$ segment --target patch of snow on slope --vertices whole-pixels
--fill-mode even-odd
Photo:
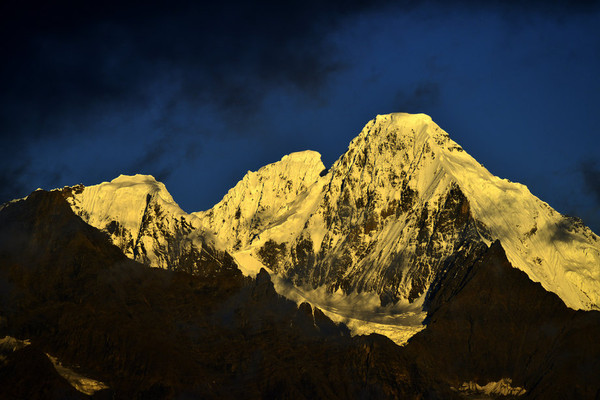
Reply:
[[[276,291],[281,295],[299,304],[306,302],[322,310],[333,322],[346,324],[353,335],[368,335],[372,333],[376,333],[386,336],[399,345],[403,345],[415,334],[426,327],[422,324],[427,314],[421,309],[424,297],[412,303],[402,302],[384,307],[380,305],[379,297],[373,293],[353,293],[347,296],[340,291],[334,293],[328,292],[323,286],[316,289],[298,287],[271,271],[259,261],[251,255],[251,251],[247,250],[233,254],[244,275],[255,277],[262,267],[269,272]]]
[[[464,382],[458,390],[467,394],[483,394],[495,399],[495,396],[521,396],[526,394],[526,390],[522,388],[512,386],[512,381],[509,377],[496,382],[489,382],[485,385],[481,386],[474,382]]]
[[[91,395],[100,390],[108,388],[108,386],[101,382],[81,375],[62,365],[56,358],[46,353],[47,356],[54,366],[57,372],[71,384],[78,391],[87,395]],[[6,336],[0,339],[0,364],[4,361],[5,357],[2,353],[14,352],[32,344],[30,340],[21,340],[10,336]]]
[[[89,396],[93,395],[95,392],[109,388],[105,383],[86,377],[62,365],[60,361],[56,358],[47,353],[45,354],[50,360],[59,374],[68,381],[70,385],[80,392]]]
[[[89,224],[107,233],[111,239],[129,258],[138,260],[154,267],[169,268],[166,257],[191,240],[199,249],[205,241],[215,245],[214,237],[203,230],[199,218],[183,211],[172,198],[163,183],[156,181],[151,175],[142,175],[128,176],[122,175],[110,182],[104,182],[98,185],[86,187],[80,185],[64,189],[68,195],[67,200],[74,212]],[[192,232],[196,233],[193,237],[187,235]],[[178,243],[173,242],[173,238],[178,238]]]

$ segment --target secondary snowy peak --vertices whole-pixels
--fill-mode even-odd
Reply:
[[[276,220],[289,210],[288,205],[318,180],[325,167],[322,162],[320,154],[314,151],[304,151],[292,153],[283,157],[280,161],[267,165],[254,172],[250,170],[238,184],[227,193],[221,201],[208,211],[193,213],[201,219],[203,225],[210,227],[218,239],[230,249],[240,249],[252,241],[255,236],[265,229],[266,225]]]
[[[142,216],[148,201],[148,196],[157,198],[166,203],[176,204],[164,185],[150,175],[138,175],[132,176],[121,175],[110,182],[104,182],[98,185],[86,187],[76,198],[76,204],[88,213],[90,223],[95,226],[108,219],[117,219],[122,226],[137,234],[141,223]]]
[[[131,176],[121,175],[111,181],[88,187],[80,186],[73,187],[73,196],[67,197],[75,212],[91,225],[109,233],[115,244],[122,249],[128,257],[133,258],[136,239],[140,236],[144,217],[150,203],[155,203],[168,210],[170,214],[176,217],[185,215],[172,198],[163,183],[156,181],[152,175],[137,175]]]
[[[205,234],[197,217],[186,213],[177,205],[163,184],[148,175],[126,176],[122,175],[112,181],[93,186],[85,187],[81,185],[66,188],[62,190],[73,211],[89,224],[107,233],[114,244],[120,248],[127,257],[153,267],[199,273],[211,273],[216,268],[236,268],[230,256],[216,249],[209,235]]]

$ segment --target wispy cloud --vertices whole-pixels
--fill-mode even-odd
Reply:
[[[409,112],[413,113],[418,112],[424,112],[436,105],[439,101],[441,91],[441,87],[439,83],[432,81],[419,82],[414,88],[407,90],[400,90],[397,94],[395,100],[396,109],[403,112]]]
[[[586,160],[581,162],[579,170],[583,179],[584,185],[584,189],[593,196],[600,207],[600,166],[597,160]]]

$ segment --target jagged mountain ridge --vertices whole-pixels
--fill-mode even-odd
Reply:
[[[310,151],[294,153],[245,176],[218,204],[208,211],[187,214],[178,207],[162,184],[147,176],[120,177],[112,182],[71,191],[68,196],[74,211],[89,223],[110,234],[114,242],[130,257],[155,267],[174,268],[185,258],[193,260],[197,252],[206,249],[205,258],[221,249],[251,257],[300,286],[325,287],[332,291],[377,293],[383,304],[423,297],[438,275],[442,274],[451,255],[476,243],[489,244],[496,239],[500,240],[512,265],[524,271],[534,281],[558,295],[570,307],[576,309],[598,309],[600,303],[600,242],[597,236],[576,219],[564,217],[530,193],[525,186],[495,177],[469,155],[426,115],[399,114],[381,115],[369,122],[329,170],[325,170],[318,153]],[[96,200],[103,193],[110,199],[104,202]],[[138,189],[128,192],[124,190],[130,186]]]

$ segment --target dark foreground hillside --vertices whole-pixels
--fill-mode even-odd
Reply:
[[[422,398],[485,397],[472,386],[509,379],[512,386],[523,390],[505,393],[517,398],[600,398],[600,313],[570,310],[556,297],[510,266],[499,243],[458,252],[436,278],[428,297],[428,327],[401,348],[383,336],[351,337],[345,325],[336,325],[319,310],[304,304],[299,306],[277,295],[267,273],[263,271],[254,279],[243,277],[227,253],[214,254],[209,273],[198,276],[182,272],[152,269],[127,259],[104,235],[75,216],[59,192],[35,191],[26,200],[13,203],[0,210],[0,335],[29,340],[32,345],[0,353],[0,398],[57,399],[90,397],[73,389],[55,370],[46,353],[83,375],[104,382],[109,388],[94,393],[95,398],[149,399],[194,398],[282,398],[299,399]]]
[[[276,295],[267,272],[261,272],[255,280],[243,277],[230,258],[222,256],[223,267],[213,274],[202,278],[181,272],[152,269],[127,259],[104,235],[75,216],[59,193],[36,191],[26,200],[11,205],[0,211],[0,312],[4,321],[1,334],[32,341],[25,355],[4,360],[0,391],[7,398],[79,398],[52,369],[44,353],[48,353],[87,376],[105,382],[111,388],[95,393],[98,398],[239,398],[416,398],[426,393],[452,395],[439,387],[422,386],[418,373],[404,362],[399,348],[386,338],[378,335],[351,338],[346,327],[335,325],[319,310],[302,303],[301,307]],[[23,361],[37,364],[47,378],[40,382],[28,375],[41,373],[22,367]],[[46,389],[50,384],[59,388],[51,392]]]

